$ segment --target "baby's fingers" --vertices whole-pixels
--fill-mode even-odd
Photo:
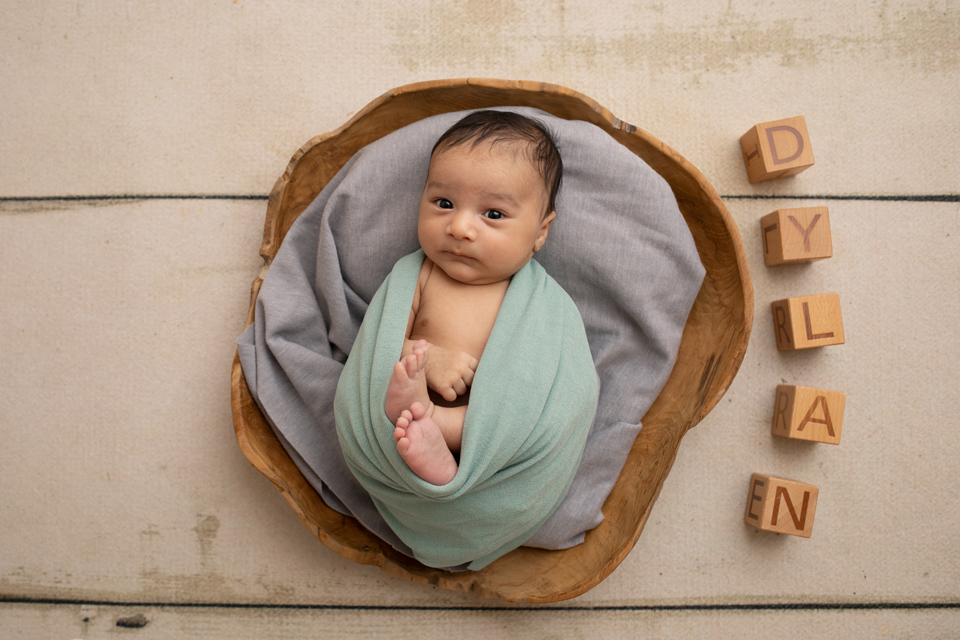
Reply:
[[[476,366],[472,367],[474,368],[469,369],[462,374],[462,382],[468,387],[472,386],[475,375],[475,370]]]
[[[445,401],[451,402],[455,401],[460,393],[456,390],[455,386],[446,386],[438,391]]]
[[[466,393],[468,385],[463,379],[459,379],[455,381],[453,387],[458,396]]]

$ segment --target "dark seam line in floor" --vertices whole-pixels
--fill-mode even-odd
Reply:
[[[0,596],[0,604],[68,605],[162,608],[190,608],[272,610],[364,611],[432,611],[486,612],[491,611],[627,612],[659,611],[771,611],[846,610],[899,610],[960,609],[960,602],[936,603],[814,603],[758,604],[611,606],[527,606],[519,605],[512,607],[493,606],[489,607],[445,606],[380,606],[358,605],[216,603],[134,602],[119,602],[92,600],[29,598],[12,598]]]
[[[0,197],[0,202],[60,202],[104,201],[171,200],[252,200],[259,201],[268,199],[268,195],[247,195],[215,194],[201,195],[179,194],[141,194],[139,195],[101,195],[79,196],[24,196]],[[791,200],[873,201],[910,202],[960,202],[960,194],[900,195],[792,195],[747,194],[730,194],[719,196],[723,199],[766,200],[784,199]]]
[[[829,195],[767,195],[752,194],[748,195],[720,195],[724,199],[748,199],[765,200],[782,199],[805,200],[829,200],[852,201],[894,201],[917,202],[960,202],[960,194],[920,195]]]
[[[175,200],[268,200],[268,195],[244,195],[216,194],[200,195],[178,194],[132,194],[122,195],[56,196],[44,196],[38,197],[32,196],[0,197],[0,202],[69,202],[102,201]]]

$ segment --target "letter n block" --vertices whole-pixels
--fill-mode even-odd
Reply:
[[[786,209],[780,209],[761,218],[761,227],[765,264],[769,266],[809,262],[832,257],[832,243],[828,207],[817,207]]]
[[[757,124],[741,137],[741,145],[750,184],[795,175],[814,165],[814,158],[804,118],[798,115],[797,117]]]
[[[777,346],[779,351],[788,351],[839,344],[843,344],[845,340],[840,309],[839,295],[834,293],[790,298],[772,302],[772,307]]]
[[[746,523],[762,530],[804,537],[811,537],[819,490],[816,486],[757,473],[753,473],[751,480],[745,517]]]
[[[845,393],[792,385],[778,385],[776,397],[772,431],[773,435],[796,439],[835,444],[840,442],[845,401]]]

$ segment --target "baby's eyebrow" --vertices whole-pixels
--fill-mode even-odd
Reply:
[[[509,193],[505,192],[489,192],[482,194],[485,200],[492,200],[504,202],[519,207],[519,203],[515,197]],[[429,179],[424,188],[426,190],[438,190],[442,191],[449,188],[449,184],[443,181],[434,179]]]
[[[519,204],[515,198],[511,194],[507,193],[492,192],[485,194],[485,198],[506,202],[515,206],[519,206]]]

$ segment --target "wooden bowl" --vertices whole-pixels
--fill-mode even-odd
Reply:
[[[397,88],[374,100],[338,130],[311,139],[295,155],[269,195],[261,255],[265,264],[253,286],[247,325],[253,322],[256,296],[264,276],[290,226],[340,168],[360,148],[404,126],[430,116],[453,111],[500,106],[532,106],[562,118],[584,120],[597,125],[647,163],[671,185],[707,273],[685,327],[676,364],[663,390],[642,420],[643,426],[615,485],[603,506],[604,522],[587,533],[584,544],[559,552],[521,547],[480,570],[451,573],[427,567],[391,548],[352,519],[328,508],[287,455],[251,397],[237,356],[232,369],[232,407],[236,436],[246,458],[274,484],[306,527],[326,546],[354,562],[376,565],[391,575],[456,591],[470,591],[488,598],[514,602],[541,603],[564,600],[583,594],[609,575],[635,545],[671,466],[683,435],[707,415],[724,394],[738,370],[747,347],[753,319],[753,290],[738,230],[715,190],[689,162],[650,134],[620,120],[590,98],[561,86],[532,82],[479,79],[461,79],[418,83]]]

